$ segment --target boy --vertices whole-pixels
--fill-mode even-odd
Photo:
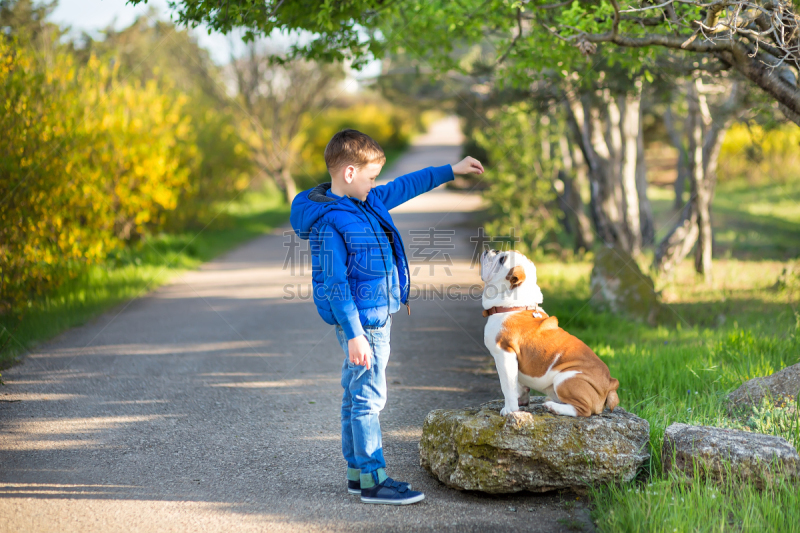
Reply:
[[[397,178],[389,183],[375,187],[375,180],[386,160],[382,148],[366,134],[347,128],[335,134],[326,147],[324,157],[332,180],[298,194],[292,203],[290,219],[293,229],[300,238],[309,239],[312,256],[313,297],[323,321],[335,326],[337,338],[345,354],[341,383],[344,389],[341,412],[342,449],[347,465],[348,492],[361,495],[361,502],[400,505],[418,502],[424,498],[424,493],[411,490],[409,484],[395,481],[386,474],[378,414],[385,405],[387,393],[385,371],[389,356],[391,314],[399,310],[401,302],[408,307],[409,271],[402,241],[388,211],[397,206],[454,178],[456,174],[483,173],[483,166],[470,156],[453,166],[431,167]]]

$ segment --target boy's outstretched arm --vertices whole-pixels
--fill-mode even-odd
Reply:
[[[455,175],[461,175],[473,173],[481,175],[484,171],[482,164],[476,159],[468,156],[461,161],[453,165],[446,165],[439,167],[430,167],[398,177],[386,184],[375,187],[369,193],[376,195],[389,210],[419,195],[431,190],[444,183],[453,179]]]
[[[320,263],[323,275],[323,281],[326,297],[330,303],[332,311],[337,321],[341,325],[348,340],[349,359],[353,364],[370,367],[370,360],[371,350],[360,321],[358,310],[352,298],[349,283],[347,279],[346,248],[343,237],[332,226],[325,224],[320,229],[321,244],[320,255]]]

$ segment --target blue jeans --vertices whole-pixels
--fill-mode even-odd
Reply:
[[[341,384],[344,389],[341,409],[342,451],[349,468],[361,470],[361,474],[370,474],[386,466],[382,448],[382,438],[379,420],[379,412],[384,408],[387,398],[386,369],[390,353],[390,332],[392,319],[391,315],[383,327],[363,327],[372,352],[369,371],[365,366],[355,365],[349,361],[348,341],[340,325],[335,327],[337,337],[345,355],[342,370]]]

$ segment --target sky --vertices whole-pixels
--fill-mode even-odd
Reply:
[[[93,35],[97,35],[101,29],[105,28],[112,24],[115,29],[121,29],[131,24],[137,16],[145,14],[152,5],[164,19],[169,19],[171,13],[166,0],[148,0],[147,4],[128,5],[125,0],[59,0],[59,4],[51,15],[50,20],[62,26],[70,26],[73,32],[78,33],[84,31]],[[206,27],[200,26],[192,30],[200,45],[208,49],[213,60],[220,64],[226,63],[230,58],[231,46],[229,37],[216,33],[209,34]],[[369,65],[360,73],[353,73],[359,78],[367,78],[375,76],[380,73],[380,61],[375,61]],[[284,36],[282,41],[287,42]]]

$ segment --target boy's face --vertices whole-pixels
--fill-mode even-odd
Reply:
[[[362,201],[366,201],[367,196],[371,189],[375,187],[375,181],[381,170],[383,165],[379,163],[370,163],[360,168],[350,165],[343,169],[343,181],[345,182],[342,189],[346,194]]]

